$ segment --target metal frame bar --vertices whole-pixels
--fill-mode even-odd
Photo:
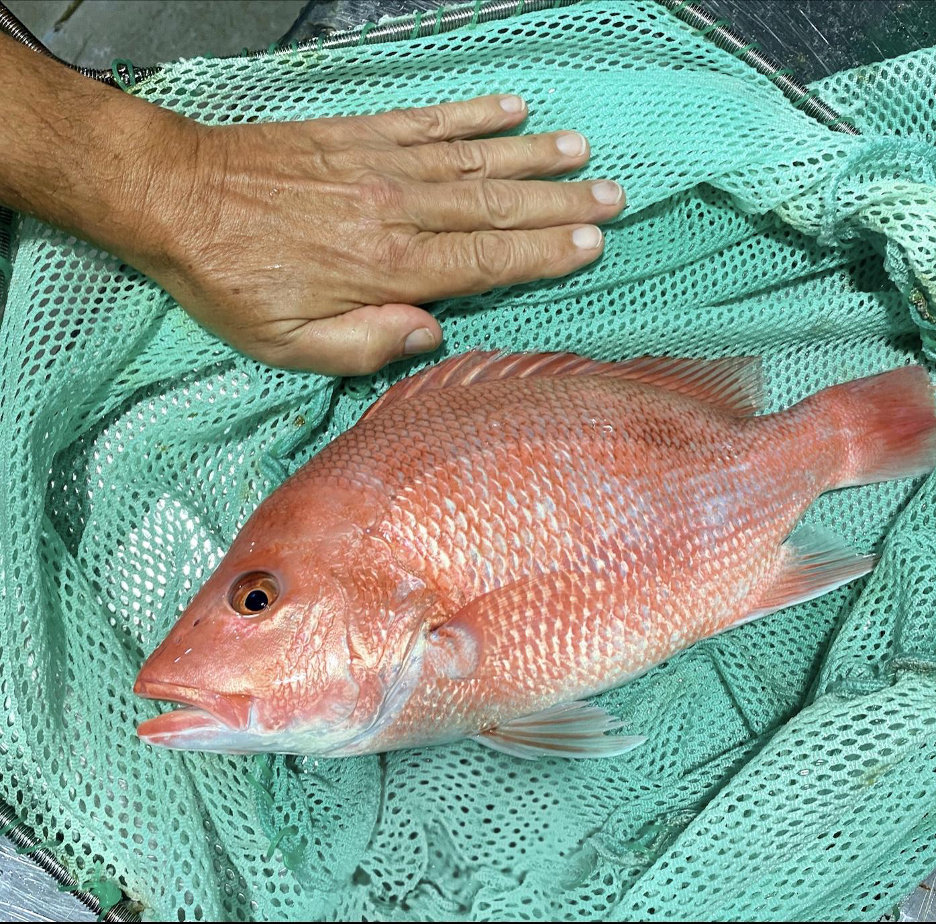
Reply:
[[[853,135],[860,135],[858,129],[822,100],[771,57],[761,52],[755,43],[749,42],[724,21],[720,21],[700,4],[683,0],[655,0],[683,22],[702,34],[716,45],[743,61],[773,82],[796,107],[833,130]]]
[[[31,828],[19,821],[14,811],[8,805],[0,803],[0,828],[18,850],[28,856],[30,860],[59,883],[63,888],[71,893],[94,914],[101,915],[102,907],[98,897],[92,893],[82,889],[77,879],[55,856],[48,848],[42,845]],[[139,922],[140,914],[136,909],[136,904],[125,898],[109,909],[101,919],[105,922]]]

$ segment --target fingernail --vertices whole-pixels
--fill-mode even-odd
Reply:
[[[559,151],[564,155],[574,157],[580,156],[584,154],[586,150],[587,144],[585,137],[581,134],[577,132],[569,132],[559,135],[556,139],[556,145]]]
[[[615,205],[621,200],[623,193],[622,187],[618,184],[612,181],[600,181],[592,185],[592,193],[595,200],[601,204],[610,205]]]
[[[582,249],[595,249],[600,245],[602,238],[602,234],[598,227],[591,225],[585,225],[574,230],[572,234],[572,240],[576,247]]]
[[[422,328],[411,332],[406,338],[404,344],[404,355],[407,355],[431,351],[435,349],[436,343],[435,338],[431,331],[427,328]]]
[[[508,95],[500,98],[500,105],[503,110],[509,113],[514,113],[521,112],[525,106],[524,100],[520,97],[516,95]]]

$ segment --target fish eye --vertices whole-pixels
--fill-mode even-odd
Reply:
[[[239,578],[232,587],[229,599],[230,604],[235,611],[244,616],[254,616],[264,611],[275,602],[279,594],[279,589],[276,579],[270,574],[266,572],[251,572]]]

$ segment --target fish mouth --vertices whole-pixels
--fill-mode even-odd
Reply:
[[[134,693],[145,698],[169,701],[182,706],[143,722],[137,728],[137,736],[148,743],[170,747],[197,748],[196,740],[208,740],[219,735],[226,737],[251,728],[253,715],[253,697],[245,695],[212,693],[177,684],[145,680],[138,678],[134,686]]]

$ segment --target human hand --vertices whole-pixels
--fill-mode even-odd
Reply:
[[[625,205],[620,187],[607,181],[556,183],[525,178],[557,175],[582,167],[589,155],[586,139],[572,132],[466,141],[512,128],[525,119],[526,105],[516,96],[490,96],[433,107],[299,122],[210,127],[177,118],[165,141],[173,146],[172,171],[151,170],[146,219],[126,258],[164,286],[195,319],[243,352],[272,365],[340,375],[366,374],[408,354],[434,350],[443,337],[437,320],[417,304],[535,279],[565,275],[599,257],[603,238],[592,223],[613,219]]]
[[[603,238],[593,223],[613,219],[625,205],[620,187],[610,181],[554,183],[529,178],[559,175],[580,168],[588,159],[587,141],[575,132],[479,139],[518,126],[527,114],[519,97],[498,95],[418,109],[297,122],[209,127],[80,76],[0,35],[0,82],[9,89],[0,106],[0,202],[99,245],[156,280],[202,324],[244,352],[272,365],[343,375],[367,373],[407,354],[435,350],[443,336],[437,320],[416,305],[534,279],[564,275],[599,257]]]

